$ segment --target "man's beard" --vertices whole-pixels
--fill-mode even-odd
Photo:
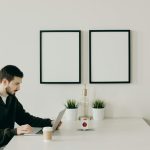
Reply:
[[[15,91],[13,94],[11,91],[9,85],[6,89],[6,93],[9,95],[15,95]]]

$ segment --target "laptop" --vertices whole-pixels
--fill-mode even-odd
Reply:
[[[60,111],[54,123],[53,128],[53,133],[57,128],[58,126],[61,121],[64,114],[66,110],[67,109],[62,109],[64,110]]]
[[[62,109],[64,110],[60,111],[53,125],[53,133],[57,128],[58,126],[61,121],[66,109]],[[43,132],[42,133],[42,128],[40,127],[33,127],[33,129],[32,133],[26,134],[23,135],[31,135],[42,134]]]

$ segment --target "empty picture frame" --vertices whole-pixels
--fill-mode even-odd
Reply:
[[[130,83],[130,30],[89,30],[89,82],[92,83]]]
[[[40,33],[40,83],[43,84],[76,84],[81,83],[81,31],[79,30],[41,30]]]

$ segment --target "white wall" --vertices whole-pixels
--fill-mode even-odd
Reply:
[[[55,117],[58,112],[63,106],[64,103],[67,98],[75,98],[79,100],[81,99],[81,94],[83,83],[88,82],[88,29],[128,29],[132,30],[131,37],[131,68],[132,84],[96,84],[88,85],[91,99],[94,92],[96,96],[105,100],[107,104],[106,111],[106,116],[109,117],[131,116],[143,117],[150,121],[150,66],[149,68],[150,61],[150,17],[149,18],[150,11],[149,7],[150,3],[148,0],[75,0],[14,0],[0,0],[0,68],[8,64],[12,64],[16,65],[22,69],[25,75],[22,86],[22,90],[17,93],[18,98],[23,104],[27,111],[31,112],[33,114],[44,117]],[[80,29],[82,32],[82,85],[43,85],[39,83],[39,30],[43,29],[65,29]]]

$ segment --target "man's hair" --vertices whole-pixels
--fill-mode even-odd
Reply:
[[[17,77],[21,77],[22,78],[23,77],[23,73],[20,69],[13,65],[8,65],[4,67],[0,70],[0,81],[1,83],[3,79],[7,79],[9,82],[14,79],[15,75]]]

